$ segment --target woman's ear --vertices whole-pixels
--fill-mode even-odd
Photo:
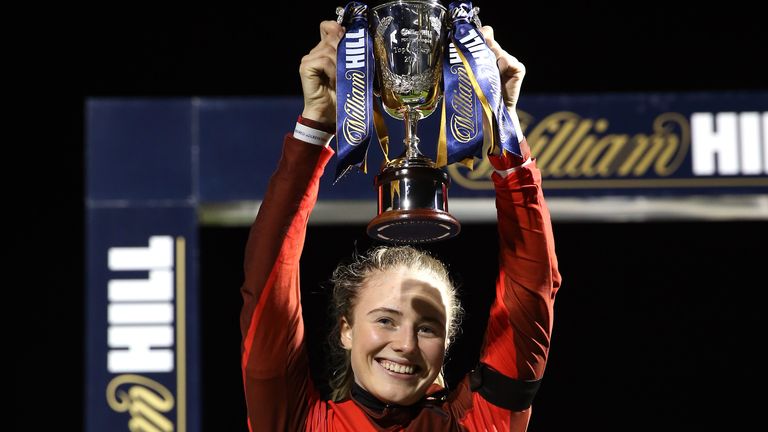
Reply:
[[[346,350],[351,350],[352,346],[352,328],[349,324],[346,318],[342,316],[340,324],[340,336],[341,344]]]

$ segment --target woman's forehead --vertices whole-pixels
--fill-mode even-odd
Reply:
[[[445,315],[445,291],[448,287],[430,272],[402,268],[393,270],[381,271],[374,273],[368,279],[360,291],[357,303],[365,308],[388,307],[392,308],[403,307],[413,308],[416,304],[431,303]]]
[[[444,282],[437,277],[432,271],[420,269],[413,269],[405,267],[398,267],[393,269],[374,271],[367,279],[364,286],[373,286],[388,287],[392,289],[400,289],[404,291],[415,290],[436,290],[439,292],[447,289]]]

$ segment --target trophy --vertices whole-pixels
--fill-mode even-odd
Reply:
[[[367,146],[373,123],[386,158],[374,182],[378,195],[378,213],[367,226],[367,232],[372,238],[392,243],[423,243],[449,239],[460,233],[460,223],[448,211],[448,190],[451,180],[446,172],[419,149],[418,122],[436,111],[447,91],[452,102],[443,104],[443,124],[448,108],[452,120],[464,116],[458,127],[446,128],[442,123],[438,155],[441,166],[480,155],[483,142],[482,128],[492,124],[490,106],[503,106],[499,96],[498,71],[493,57],[479,33],[479,20],[470,2],[453,2],[449,11],[438,0],[397,0],[383,2],[371,8],[360,2],[351,2],[344,8],[337,8],[338,22],[347,26],[345,37],[339,45],[337,56],[337,137],[339,161],[337,179],[355,165],[364,171]],[[404,150],[396,159],[388,159],[388,139],[380,110],[373,102],[372,95],[379,96],[384,112],[404,123]],[[458,136],[468,127],[473,133]],[[451,129],[447,142],[445,129]],[[445,150],[449,142],[447,159]]]
[[[405,128],[404,151],[400,156],[387,162],[375,178],[375,187],[378,192],[378,215],[366,226],[369,236],[384,241],[402,243],[422,243],[448,239],[460,233],[460,223],[448,211],[448,191],[450,180],[447,174],[419,150],[418,122],[433,113],[439,105],[442,91],[442,64],[446,35],[445,23],[446,9],[436,1],[401,0],[384,3],[371,9],[369,18],[374,50],[377,89],[385,112],[398,120],[403,120]]]

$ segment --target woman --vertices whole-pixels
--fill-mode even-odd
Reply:
[[[522,137],[523,158],[491,157],[499,222],[500,246],[500,269],[479,366],[452,390],[440,387],[443,360],[460,310],[446,268],[432,257],[413,248],[379,248],[334,272],[334,296],[337,330],[332,336],[342,354],[334,374],[332,400],[323,400],[311,381],[304,335],[299,288],[299,264],[308,218],[316,200],[319,178],[334,152],[327,146],[335,127],[335,76],[336,48],[344,29],[332,20],[321,23],[321,41],[302,61],[300,69],[305,105],[293,134],[286,135],[282,156],[251,230],[246,250],[241,325],[243,335],[242,366],[249,426],[252,431],[373,431],[526,430],[531,413],[531,401],[544,371],[552,327],[553,302],[560,283],[549,215],[541,190],[541,177]],[[523,65],[494,42],[492,29],[486,26],[481,29],[499,65],[507,108],[516,120],[515,108],[525,70]]]

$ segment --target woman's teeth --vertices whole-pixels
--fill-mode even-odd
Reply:
[[[386,369],[396,373],[405,374],[409,375],[415,373],[415,366],[411,365],[403,365],[386,360],[380,360],[379,363]]]

